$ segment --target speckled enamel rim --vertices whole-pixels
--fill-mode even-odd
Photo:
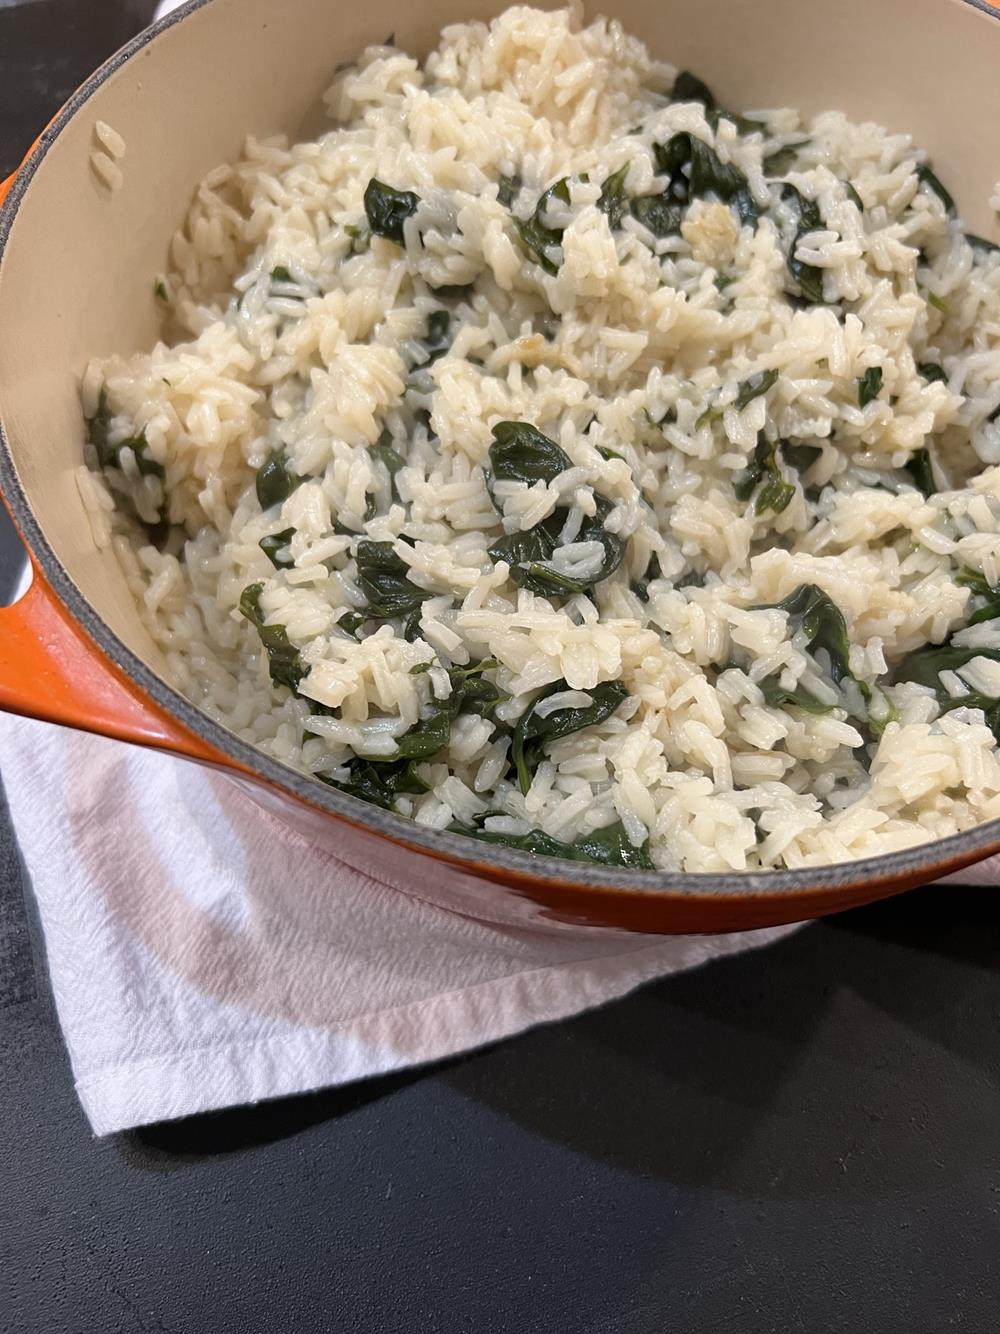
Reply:
[[[487,876],[501,872],[527,885],[577,892],[582,916],[586,914],[586,890],[684,898],[693,908],[698,900],[718,905],[727,899],[754,897],[770,899],[786,894],[801,903],[804,915],[819,915],[839,907],[847,891],[864,886],[863,899],[872,900],[922,882],[933,880],[1000,851],[1000,818],[963,833],[903,851],[834,865],[765,872],[699,873],[628,872],[540,858],[496,845],[482,845],[456,834],[426,830],[403,817],[386,812],[311,780],[254,748],[209,718],[165,683],[123,643],[83,597],[36,522],[18,476],[0,422],[0,482],[8,506],[45,579],[79,625],[113,663],[148,697],[218,752],[291,797],[401,845]],[[133,39],[106,62],[77,90],[43,133],[20,170],[0,211],[0,257],[1,261],[21,199],[52,143],[107,79],[162,32],[214,0],[191,0]],[[997,10],[983,0],[964,2],[998,19]],[[831,903],[824,906],[824,892],[829,892]]]

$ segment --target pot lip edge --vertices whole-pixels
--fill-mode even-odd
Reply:
[[[718,905],[732,899],[802,899],[819,913],[826,898],[832,899],[865,880],[874,898],[893,892],[899,881],[917,877],[930,881],[952,872],[956,861],[972,862],[1000,852],[1000,817],[952,835],[888,853],[794,870],[709,872],[628,871],[625,880],[617,868],[538,857],[499,845],[486,845],[450,831],[426,830],[407,818],[336,791],[265,754],[218,723],[163,680],[100,617],[77,586],[37,522],[17,472],[0,417],[0,485],[24,543],[50,587],[92,644],[87,649],[107,657],[143,695],[222,755],[281,794],[419,854],[429,854],[470,875],[508,873],[525,883],[578,894],[638,894]],[[4,260],[21,201],[57,137],[109,79],[162,32],[215,0],[188,0],[125,43],[70,95],[15,172],[9,193],[0,208],[0,266]],[[983,11],[977,0],[964,0],[971,7],[1000,18],[996,10]]]

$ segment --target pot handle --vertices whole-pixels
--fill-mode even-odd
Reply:
[[[14,605],[0,609],[0,709],[30,717],[176,753],[192,759],[233,767],[231,762],[177,722],[147,697],[83,632],[32,561],[32,586]]]

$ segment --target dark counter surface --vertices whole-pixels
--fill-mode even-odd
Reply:
[[[329,1332],[524,1334],[918,1334],[955,1329],[990,1334],[1000,1326],[1000,917],[992,890],[930,889],[812,926],[770,949],[657,984],[594,1013],[418,1073],[93,1140],[77,1104],[51,1001],[29,889],[4,809],[0,815],[0,1330],[18,1334],[325,1334]],[[0,171],[9,170],[72,87],[147,17],[152,5],[135,0],[0,0]],[[0,536],[0,562],[11,575],[11,539]]]

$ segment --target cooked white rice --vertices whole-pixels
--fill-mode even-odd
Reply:
[[[967,241],[908,137],[828,111],[805,123],[789,109],[720,117],[683,81],[615,23],[516,7],[492,23],[452,26],[423,66],[399,49],[375,46],[336,77],[326,100],[335,127],[315,143],[248,140],[243,160],[204,179],[156,287],[169,336],[149,352],[90,365],[83,386],[91,468],[101,468],[117,502],[112,540],[177,686],[210,715],[286,763],[351,789],[363,774],[395,775],[399,738],[420,736],[443,715],[446,746],[412,765],[395,809],[428,827],[480,829],[516,841],[534,829],[568,845],[599,831],[624,859],[691,871],[807,866],[895,850],[1000,817],[1000,619],[972,618],[1000,577],[1000,311],[998,254]],[[368,604],[355,561],[360,540],[389,544],[417,591],[412,622],[350,615]],[[493,480],[498,422],[530,423],[568,456],[542,481]],[[519,718],[544,730],[605,698],[617,704],[603,721],[535,747],[523,792],[511,756]],[[370,232],[364,197],[372,180],[415,195],[396,241]],[[533,575],[488,551],[503,535],[543,532],[554,536]],[[273,682],[259,632],[238,607],[254,584],[274,643],[298,690]],[[276,451],[301,484],[262,511],[255,475]],[[484,708],[447,713],[463,666],[487,660]],[[916,650],[954,637],[947,670],[925,685],[904,679]],[[109,536],[107,505],[96,478],[81,483],[97,539]],[[552,245],[531,248],[531,219],[543,189],[570,178],[539,218]],[[829,653],[830,606],[847,622],[849,657]],[[679,213],[660,238],[640,222],[674,199]],[[621,210],[600,204],[603,184],[620,169]],[[720,173],[745,191],[728,204],[712,188]],[[435,337],[448,351],[424,368]],[[707,188],[687,179],[709,162]]]

